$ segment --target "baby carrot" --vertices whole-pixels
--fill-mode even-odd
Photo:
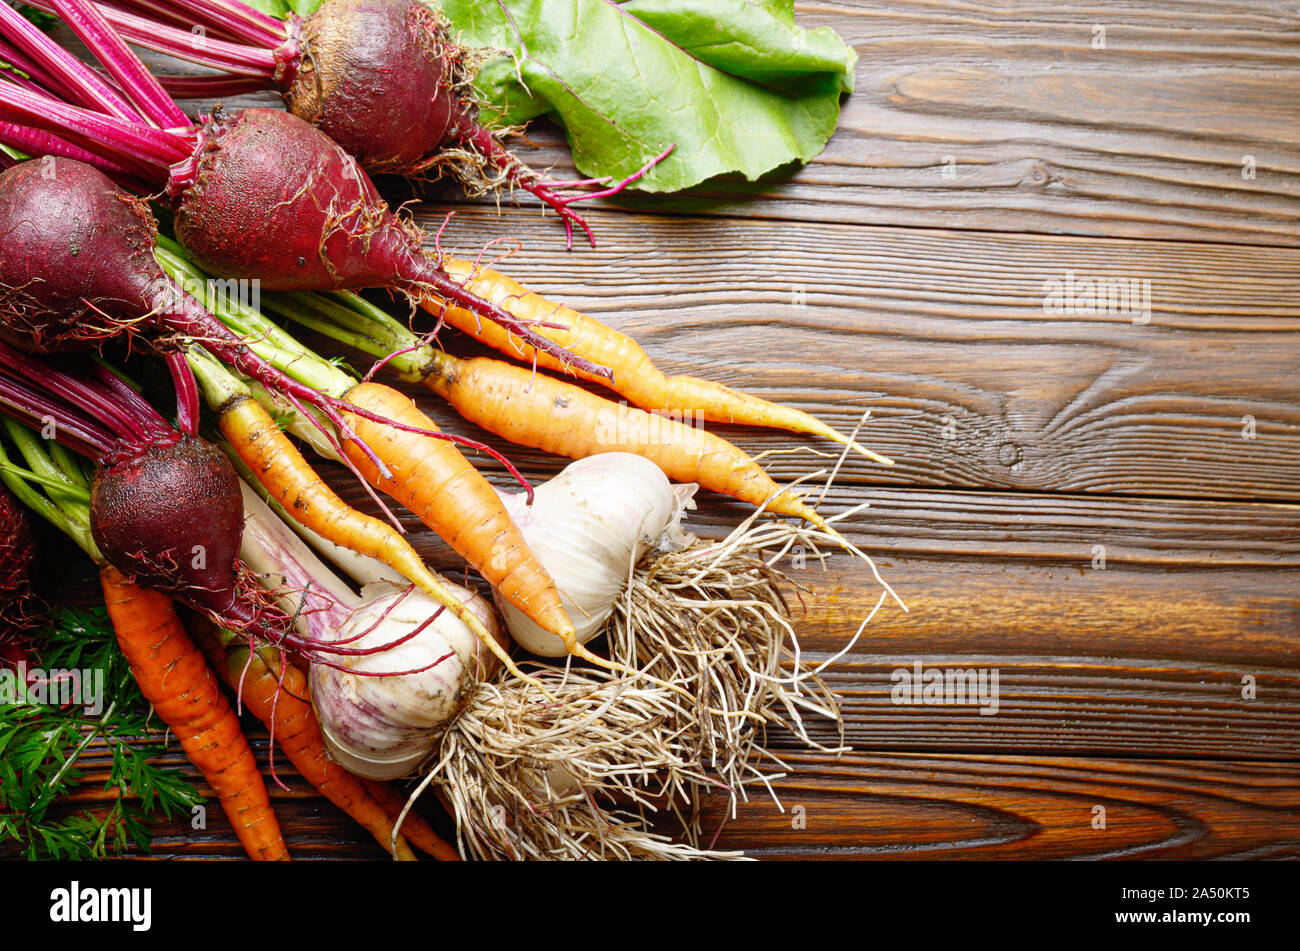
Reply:
[[[100,571],[103,592],[117,638],[144,695],[181,743],[182,748],[216,793],[246,853],[255,860],[283,860],[289,857],[260,772],[235,715],[201,654],[186,633],[169,598],[157,592],[139,588],[113,567],[105,564]]]
[[[830,526],[794,492],[782,489],[746,453],[728,441],[701,428],[612,401],[546,374],[485,357],[460,359],[421,343],[412,332],[385,312],[350,294],[339,299],[305,294],[297,304],[275,305],[294,320],[378,357],[408,381],[421,382],[448,401],[460,415],[492,433],[519,444],[575,459],[610,451],[634,452],[654,461],[672,480],[698,483],[704,487],[768,509],[777,514],[803,518],[828,531]]]
[[[402,503],[472,565],[506,599],[548,631],[561,638],[573,654],[590,655],[576,640],[576,630],[564,611],[555,584],[536,559],[493,488],[455,447],[444,441],[350,416],[347,422],[393,471],[391,477],[384,477],[364,454],[349,444],[343,448],[365,480]],[[347,394],[348,403],[415,428],[432,430],[435,426],[408,397],[388,387],[372,383],[360,383]],[[517,669],[495,639],[480,634],[484,642],[515,674]]]
[[[611,388],[642,409],[680,413],[691,412],[708,421],[768,427],[821,436],[851,448],[878,463],[892,466],[892,461],[858,444],[809,414],[753,397],[717,383],[690,376],[665,376],[636,341],[591,317],[535,294],[504,274],[457,259],[445,258],[443,264],[448,273],[477,295],[484,297],[522,320],[535,321],[534,331],[592,362],[614,371],[613,379],[577,371],[529,345],[499,326],[458,307],[443,307],[436,298],[426,298],[421,305],[461,331],[510,356],[549,369],[575,373],[580,377]]]
[[[477,617],[429,570],[416,551],[391,525],[351,508],[329,488],[261,406],[250,396],[237,395],[220,406],[219,424],[231,447],[282,508],[303,525],[334,543],[388,564],[467,624],[481,639],[492,640]],[[448,444],[443,443],[456,457],[461,454]]]

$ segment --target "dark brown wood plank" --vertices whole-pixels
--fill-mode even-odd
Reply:
[[[1177,762],[1033,757],[886,755],[848,754],[836,763],[820,756],[798,756],[791,763],[800,773],[775,787],[786,811],[756,798],[741,820],[728,822],[718,840],[719,847],[743,845],[753,857],[791,858],[970,859],[1010,858],[1171,859],[1294,857],[1300,854],[1300,767],[1290,764]],[[1105,828],[1094,828],[1098,806],[1104,809]]]
[[[681,196],[621,198],[624,208],[650,211],[1000,231],[1136,237],[1294,246],[1300,244],[1300,104],[1287,91],[1300,75],[1300,11],[1285,3],[1161,3],[1121,1],[995,4],[945,0],[890,2],[796,3],[802,25],[834,27],[859,53],[856,90],[845,102],[840,128],[816,163],[756,183],[717,179]],[[553,164],[560,178],[573,168],[559,132],[538,122],[528,135],[540,147],[519,153],[538,168]],[[1097,27],[1105,28],[1105,49],[1093,48]]]
[[[1295,344],[1300,293],[1291,275],[1300,271],[1300,252],[1282,249],[888,229],[822,224],[594,216],[600,248],[571,254],[531,211],[478,209],[455,218],[443,241],[471,256],[494,236],[521,234],[527,243],[500,268],[540,292],[599,317],[640,341],[665,372],[701,375],[807,410],[846,431],[870,408],[862,439],[898,463],[887,469],[853,456],[840,472],[842,481],[1040,491],[1280,499],[1300,499],[1300,351]],[[1046,314],[1047,281],[1065,281],[1069,273],[1077,279],[1122,277],[1150,281],[1151,314]],[[715,426],[750,451],[797,446],[835,448],[812,439]],[[771,471],[790,480],[821,463],[809,454],[767,458]],[[440,217],[431,207],[420,218],[431,227]],[[464,351],[461,337],[447,335],[448,346]]]
[[[726,802],[716,798],[705,805],[705,829],[720,829],[717,846],[743,850],[753,858],[849,859],[1128,858],[1276,858],[1300,856],[1300,767],[1293,763],[951,754],[849,753],[836,758],[822,754],[787,754],[793,774],[773,783],[779,806],[759,787],[734,818],[726,818]],[[309,794],[272,789],[272,799],[296,859],[383,858],[385,853],[328,803]],[[218,808],[211,804],[207,830],[192,830],[186,822],[164,821],[157,826],[153,858],[239,858],[242,854]],[[302,784],[290,769],[283,776],[292,787]],[[254,734],[254,744],[262,756],[265,738]]]

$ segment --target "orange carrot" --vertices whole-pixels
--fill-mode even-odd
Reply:
[[[609,662],[593,655],[577,642],[575,628],[565,613],[554,582],[536,559],[493,488],[451,442],[404,431],[348,414],[347,423],[392,471],[392,478],[383,478],[369,458],[351,442],[343,448],[364,479],[403,504],[477,570],[500,594],[549,632],[561,638],[569,652],[609,667]],[[345,397],[350,404],[411,427],[429,430],[437,428],[408,397],[389,387],[369,382],[356,385]],[[514,675],[524,677],[497,641],[484,633],[480,637]]]
[[[393,848],[399,860],[414,861],[415,857],[403,836],[399,835],[393,844],[393,823],[386,810],[371,794],[363,782],[329,757],[310,699],[306,675],[292,665],[284,664],[281,652],[274,647],[262,646],[251,652],[246,644],[232,642],[230,633],[212,631],[209,650],[220,662],[218,669],[246,707],[262,721],[303,778],[368,831],[385,850]]]
[[[188,610],[184,612],[183,626],[192,641],[201,651],[210,669],[222,677],[225,661],[225,650],[216,636],[216,626],[208,616],[192,610]]]
[[[251,472],[291,517],[330,541],[389,565],[462,620],[481,638],[492,640],[477,617],[429,570],[420,556],[391,525],[353,509],[333,492],[254,398],[241,394],[228,399],[220,408],[219,424],[227,440]],[[448,443],[446,449],[459,457],[459,452]]]
[[[463,417],[507,440],[558,455],[576,459],[602,452],[617,451],[636,453],[656,463],[673,481],[698,483],[704,487],[758,506],[766,502],[769,511],[804,519],[830,532],[828,524],[794,492],[782,489],[747,454],[723,438],[699,428],[613,402],[545,374],[484,357],[459,359],[430,348],[432,356],[423,382],[450,403]]]
[[[461,331],[506,354],[547,369],[562,370],[614,389],[634,404],[648,410],[695,414],[707,421],[768,427],[821,436],[852,448],[879,463],[889,465],[893,462],[862,446],[808,414],[754,397],[716,383],[690,376],[665,376],[651,361],[648,355],[634,340],[595,319],[535,294],[502,273],[447,257],[443,262],[446,271],[473,293],[487,299],[521,319],[562,325],[564,329],[536,325],[533,330],[568,350],[614,372],[613,380],[579,371],[530,346],[500,326],[458,307],[445,307],[437,298],[425,298],[423,306]]]
[[[258,860],[280,860],[290,858],[258,767],[236,717],[202,655],[186,633],[170,600],[160,593],[140,588],[111,566],[103,566],[100,575],[109,614],[119,642],[144,696],[182,744],[182,748],[216,793],[248,857]]]
[[[656,463],[673,480],[698,483],[707,488],[758,505],[766,504],[773,513],[805,518],[829,533],[829,526],[793,491],[781,489],[751,457],[725,439],[676,419],[619,404],[538,371],[483,357],[461,360],[424,343],[400,321],[353,294],[334,299],[306,294],[302,302],[274,301],[271,306],[296,321],[376,357],[407,381],[422,382],[449,402],[463,417],[510,441],[576,459],[601,452],[622,451],[638,453]]]
[[[454,847],[438,836],[426,819],[412,808],[408,810],[401,826],[401,832],[412,844],[441,861],[460,861],[461,857]],[[399,818],[406,804],[406,797],[402,795],[388,783],[363,778],[362,783],[394,822]]]

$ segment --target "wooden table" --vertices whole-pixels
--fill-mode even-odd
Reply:
[[[826,500],[825,512],[871,503],[841,527],[873,556],[911,610],[884,609],[834,670],[854,751],[837,759],[776,742],[796,770],[776,786],[783,808],[759,799],[725,825],[718,842],[763,858],[1293,857],[1300,854],[1300,99],[1300,9],[1293,3],[1113,0],[1085,3],[838,0],[797,5],[801,23],[834,26],[860,53],[858,84],[826,153],[805,168],[758,183],[720,181],[674,199],[638,197],[589,212],[600,247],[564,253],[559,227],[535,209],[466,202],[447,188],[416,210],[426,226],[457,210],[444,241],[470,253],[501,234],[523,242],[503,268],[523,282],[633,333],[665,371],[702,375],[810,411],[846,430],[870,407],[863,440],[898,461],[889,470],[850,457]],[[800,625],[804,647],[819,659],[844,646],[879,590],[858,564],[842,556],[797,576],[817,590]],[[382,857],[368,837],[307,788],[279,758],[289,791],[271,790],[295,856]],[[925,667],[997,669],[1000,709],[893,704],[891,672],[921,662]],[[1051,282],[1121,279],[1149,288],[1150,308],[1054,313]],[[240,855],[218,809],[204,833],[178,823],[159,827],[159,856]],[[522,155],[536,166],[570,167],[558,132],[539,123]],[[715,427],[748,450],[828,447],[789,435]],[[790,480],[826,462],[806,451],[767,458],[774,476]],[[715,532],[746,509],[708,497],[700,523]],[[508,450],[529,476],[547,477],[558,463],[535,452]],[[441,422],[482,437],[425,396],[420,400]],[[414,537],[437,564],[452,565],[427,533]],[[265,734],[249,722],[262,758]]]

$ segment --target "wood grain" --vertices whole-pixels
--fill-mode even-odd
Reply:
[[[786,812],[755,799],[742,822],[728,822],[718,840],[718,846],[744,844],[750,856],[771,858],[978,859],[1023,857],[1108,859],[1294,857],[1300,854],[1300,769],[1293,764],[1269,764],[1058,757],[930,756],[919,754],[849,755],[835,763],[813,755],[793,758],[799,775],[776,786]],[[795,828],[794,806],[802,806],[804,828]],[[1105,829],[1094,828],[1098,805],[1104,809]]]
[[[705,804],[705,828],[719,830],[717,847],[743,850],[758,859],[944,859],[1049,858],[1127,859],[1295,858],[1300,852],[1300,767],[1292,764],[1222,761],[904,753],[849,753],[837,758],[819,754],[790,754],[785,758],[795,773],[772,786],[780,806],[758,789],[734,819],[726,818],[726,802],[717,798]],[[323,800],[310,794],[272,789],[272,800],[297,859],[384,859],[383,851]],[[210,808],[205,829],[194,830],[187,821],[163,821],[156,827],[152,859],[238,858],[240,851],[220,809]],[[288,767],[281,775],[292,788],[302,784]],[[261,738],[254,744],[264,759]],[[183,757],[170,763],[184,769]],[[1106,828],[1093,827],[1101,817]]]
[[[993,4],[955,0],[846,1],[795,4],[802,25],[834,27],[859,53],[856,90],[845,101],[839,130],[817,162],[755,181],[716,179],[680,196],[621,196],[616,203],[634,212],[676,212],[736,217],[1280,245],[1300,246],[1300,102],[1285,92],[1300,76],[1300,10],[1288,3],[1166,3],[1121,1]],[[527,134],[539,147],[518,152],[534,167],[554,166],[556,178],[570,177],[571,164],[558,131],[539,122]],[[1105,49],[1094,49],[1097,26],[1105,29]]]
[[[499,266],[529,287],[599,317],[642,342],[665,372],[702,375],[814,413],[842,430],[850,430],[866,408],[872,411],[861,438],[898,463],[887,469],[853,456],[840,471],[844,482],[1225,498],[1300,499],[1300,352],[1295,345],[1300,289],[1288,275],[1300,271],[1298,251],[1140,241],[1112,241],[713,219],[628,219],[605,214],[593,217],[601,247],[571,255],[531,212],[480,210],[455,218],[443,241],[470,255],[499,234],[526,235],[524,247]],[[1045,314],[1045,283],[1067,277],[1125,277],[1150,282],[1151,319],[1139,314]],[[815,440],[714,426],[749,450],[820,445]],[[799,454],[766,459],[774,474],[793,479],[816,460]],[[440,220],[437,210],[420,214],[426,226]],[[446,336],[451,349],[464,349],[455,334]]]

